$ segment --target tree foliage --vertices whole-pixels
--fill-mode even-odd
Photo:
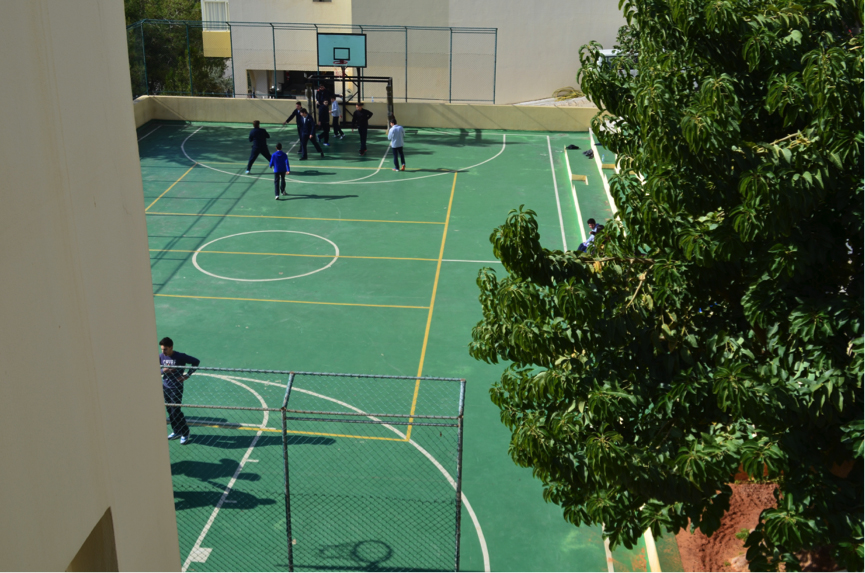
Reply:
[[[494,251],[508,273],[501,279],[487,268],[478,275],[483,318],[472,331],[471,356],[492,363],[511,362],[490,392],[512,434],[510,456],[544,482],[544,499],[562,505],[566,519],[575,524],[601,524],[612,545],[633,545],[646,528],[658,535],[691,525],[711,536],[729,505],[733,475],[741,468],[753,479],[777,482],[777,507],[765,510],[746,542],[752,569],[798,568],[795,551],[831,544],[835,559],[849,570],[861,570],[863,555],[863,46],[861,0],[621,0],[639,58],[618,57],[611,65],[600,65],[597,43],[582,48],[581,87],[600,110],[591,127],[603,145],[617,154],[620,171],[610,182],[618,211],[586,254],[543,249],[534,212],[520,207],[490,236]]]
[[[225,77],[228,59],[220,58],[208,58],[204,56],[202,30],[199,25],[184,25],[182,21],[201,21],[201,4],[199,0],[125,0],[127,26],[133,26],[127,32],[130,64],[134,95],[149,94],[222,95],[231,89],[231,79]],[[165,20],[164,24],[149,22],[134,26],[144,20]]]

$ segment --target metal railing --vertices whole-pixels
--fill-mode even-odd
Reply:
[[[465,379],[412,377],[218,368],[198,368],[188,381],[164,384],[166,404],[174,431],[189,435],[188,442],[169,442],[183,571],[197,569],[196,563],[205,563],[206,570],[459,570],[460,551],[461,487]]]
[[[367,35],[367,68],[361,70],[362,75],[393,77],[394,101],[471,102],[495,103],[497,51],[497,28],[319,24],[259,22],[211,22],[176,20],[142,20],[127,27],[127,36],[133,97],[144,95],[200,95],[226,97],[296,97],[291,91],[293,83],[276,81],[280,72],[293,71],[313,72],[334,71],[337,75],[340,68],[322,68],[317,64],[317,33],[362,33]],[[224,30],[229,35],[230,57],[209,57],[205,54],[203,33]],[[255,93],[245,76],[250,69],[255,73],[267,73],[268,93]],[[385,98],[384,88],[363,86],[360,95],[363,99]]]

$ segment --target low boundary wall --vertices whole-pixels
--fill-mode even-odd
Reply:
[[[408,127],[422,127],[472,129],[495,129],[568,132],[589,130],[592,117],[598,112],[597,108],[524,106],[483,104],[413,103],[395,103],[394,112],[401,125]],[[209,122],[250,123],[256,119],[264,123],[282,123],[295,108],[295,99],[242,99],[175,96],[143,96],[134,101],[135,122],[137,128],[153,119]],[[370,124],[384,126],[387,113],[386,102],[368,102],[364,106],[374,114]]]

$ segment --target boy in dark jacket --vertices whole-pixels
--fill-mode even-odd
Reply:
[[[315,137],[315,124],[311,117],[310,118],[307,111],[305,108],[301,110],[302,122],[301,155],[300,159],[305,160],[307,159],[307,146],[311,141],[323,159],[324,154]]]
[[[275,199],[279,200],[280,194],[287,195],[285,190],[286,186],[286,174],[290,172],[290,167],[288,157],[286,153],[282,151],[282,143],[276,143],[276,152],[271,156],[270,165],[273,169],[274,173],[275,193]]]
[[[294,118],[296,122],[297,132],[299,142],[303,141],[302,140],[302,118],[301,114],[302,104],[300,101],[296,101],[296,108],[286,120],[283,124],[284,125],[288,124]],[[300,149],[298,152],[299,156],[301,154]]]
[[[252,166],[259,154],[263,155],[267,160],[271,160],[271,154],[268,149],[266,141],[269,137],[269,135],[266,130],[260,128],[260,122],[256,119],[253,123],[254,128],[249,132],[249,141],[252,142],[252,148],[246,171],[247,175],[249,173]]]
[[[368,125],[369,119],[374,115],[364,108],[364,103],[357,103],[355,113],[353,114],[352,129],[357,128],[359,133],[361,142],[360,155],[365,155],[367,148],[366,143],[367,137]]]

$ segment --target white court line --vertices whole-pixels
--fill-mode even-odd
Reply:
[[[158,126],[146,134],[137,139],[139,142],[157,130],[161,127],[162,127],[162,125],[158,125]]]
[[[603,165],[600,155],[594,140],[591,130],[589,133],[590,145],[594,153],[594,158],[596,162],[598,169],[611,209],[614,218],[618,210],[613,199],[611,194],[609,182],[604,172]]]
[[[567,246],[564,226],[561,207],[558,190],[552,154],[551,142],[549,136],[547,136],[548,149],[551,168],[558,212],[563,242],[563,251],[568,251]]]
[[[269,282],[287,280],[311,275],[327,269],[333,265],[339,258],[339,248],[335,243],[324,237],[310,233],[287,230],[263,230],[238,233],[218,238],[207,243],[194,251],[192,258],[192,262],[196,269],[205,274],[218,279],[229,280],[241,282]],[[288,233],[306,235],[318,238],[330,244],[335,250],[335,254],[330,262],[325,266],[306,273],[292,276],[266,279],[247,279],[227,277],[221,276],[204,270],[198,263],[197,258],[200,253],[210,245],[218,241],[238,236],[259,233]]]
[[[370,181],[361,181],[377,174],[380,171],[384,161],[384,158],[375,172],[370,175],[356,179],[351,180],[326,182],[308,181],[291,178],[285,178],[289,181],[311,185],[367,184],[381,184],[402,182],[441,176],[451,174],[455,172],[469,170],[484,164],[496,158],[502,154],[506,147],[506,134],[502,134],[502,149],[495,155],[477,164],[439,173],[429,175],[406,178]],[[225,171],[197,161],[190,157],[185,148],[185,143],[196,133],[202,128],[199,128],[184,140],[181,145],[181,149],[186,158],[202,167],[235,177],[242,177],[254,179],[264,179],[264,176],[252,175],[248,175]],[[385,154],[385,158],[390,148],[388,144]]]
[[[185,573],[192,562],[205,562],[212,550],[211,548],[202,548],[201,544],[209,531],[226,499],[231,491],[239,475],[243,469],[264,430],[259,430],[254,437],[250,446],[243,457],[231,479],[227,485],[219,501],[210,516],[189,554],[182,568],[182,572]],[[262,396],[244,384],[231,379],[225,376],[199,373],[208,376],[225,380],[246,389],[257,397],[263,409],[268,407]],[[263,420],[260,427],[265,428],[268,420],[269,412],[264,409],[263,416]]]
[[[493,264],[493,263],[497,264],[501,264],[501,261],[495,260],[487,261],[489,260],[466,260],[446,259],[442,259],[442,262],[451,262],[472,263]]]
[[[571,186],[573,198],[576,210],[578,225],[583,243],[586,241],[585,231],[583,227],[583,220],[581,211],[577,197],[575,185],[572,181]]]
[[[481,548],[485,572],[491,572],[489,553],[483,532],[476,514],[463,491],[461,497],[475,528]],[[428,452],[413,440],[407,441],[424,455],[444,476],[454,489],[456,489],[456,482],[444,467]],[[296,387],[292,387],[294,390],[339,404],[361,414],[367,413],[349,404],[333,398]],[[239,377],[234,377],[235,380],[240,380],[285,388],[285,384],[276,383]],[[407,436],[389,424],[381,424],[405,440]],[[375,416],[366,415],[372,420],[380,422]],[[210,375],[199,372],[198,374]]]
[[[582,242],[586,242],[586,238],[581,211],[577,197],[575,186],[573,182],[571,168],[566,147],[563,151],[567,175],[570,183],[577,216],[577,222],[580,232]],[[586,178],[586,185],[588,185],[588,178]]]

